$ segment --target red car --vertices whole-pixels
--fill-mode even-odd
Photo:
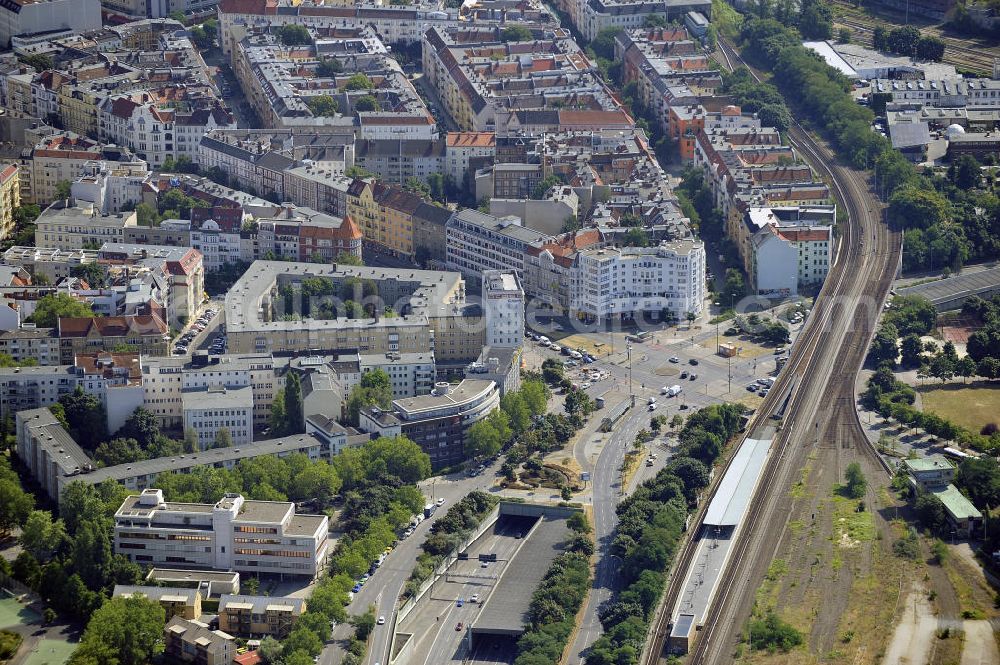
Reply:
[[[455,628],[456,631],[460,631],[462,630],[464,626],[463,622],[458,622]]]

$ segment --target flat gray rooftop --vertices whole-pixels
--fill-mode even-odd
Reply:
[[[525,543],[506,567],[493,592],[488,598],[482,611],[471,627],[473,633],[516,636],[521,634],[528,619],[528,612],[532,596],[556,557],[563,551],[561,546],[569,534],[566,519],[543,516],[531,532]]]
[[[713,499],[707,510],[703,523],[707,526],[735,526],[741,520],[755,488],[772,443],[772,439],[755,439],[747,438],[740,447],[721,482]]]
[[[969,272],[935,281],[899,289],[895,292],[900,295],[918,295],[924,297],[940,309],[942,305],[947,305],[958,299],[962,299],[975,295],[979,295],[984,297],[993,292],[1000,292],[1000,266],[974,272]]]

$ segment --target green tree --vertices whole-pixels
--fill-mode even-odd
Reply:
[[[261,642],[258,648],[258,653],[263,661],[268,665],[275,665],[281,663],[282,653],[282,644],[278,640],[271,636],[266,636]]]
[[[105,523],[86,518],[73,535],[71,550],[71,555],[75,569],[88,588],[99,589],[105,585],[107,574],[110,568],[113,557],[109,531]]]
[[[39,327],[50,328],[56,327],[59,318],[82,317],[94,318],[95,314],[89,305],[76,299],[65,293],[48,294],[38,300],[35,311],[28,319]]]
[[[531,199],[540,200],[544,199],[551,188],[556,187],[564,183],[562,181],[557,175],[550,174],[536,184],[533,189],[530,197]]]
[[[547,409],[547,405],[550,394],[548,389],[543,381],[535,380],[523,380],[519,392],[519,394],[530,414],[534,416],[540,415],[545,413]]]
[[[79,646],[70,659],[70,665],[101,663],[125,665],[142,665],[150,661],[161,648],[165,618],[164,610],[158,603],[138,595],[133,596],[113,598],[105,603],[91,617]]]
[[[403,185],[405,190],[418,195],[425,199],[430,197],[430,188],[425,182],[414,176],[410,176]]]
[[[303,400],[301,383],[297,372],[289,371],[286,375],[284,394],[284,403],[288,427],[287,432],[291,434],[303,433],[305,430]]]
[[[317,117],[332,117],[336,115],[339,110],[339,105],[335,99],[330,95],[323,94],[308,97],[304,100],[311,113]]]
[[[282,44],[288,46],[313,44],[309,31],[305,26],[296,24],[286,24],[277,29],[277,35]]]
[[[936,495],[927,493],[920,493],[915,500],[914,507],[922,524],[933,533],[946,533],[948,526],[946,511],[943,503]]]
[[[107,272],[105,267],[95,262],[92,262],[76,266],[73,266],[70,270],[70,275],[85,280],[92,288],[103,288],[106,283]]]
[[[317,75],[321,77],[327,77],[332,78],[343,71],[343,66],[339,59],[335,58],[321,58],[317,67]]]
[[[155,206],[145,203],[140,203],[135,206],[135,211],[137,218],[137,226],[153,227],[159,224],[161,218]]]
[[[230,448],[233,444],[231,433],[226,427],[222,427],[217,430],[214,440],[212,448],[217,449]]]
[[[184,430],[183,449],[184,453],[191,453],[198,452],[200,449],[199,437],[197,431],[189,427]]]
[[[645,247],[650,246],[651,242],[648,234],[645,229],[638,227],[631,227],[622,235],[622,245],[625,247]]]
[[[105,409],[98,398],[84,392],[80,385],[74,391],[60,397],[58,403],[62,408],[72,436],[81,446],[88,450],[93,450],[107,435]]]
[[[53,521],[51,514],[47,511],[34,510],[30,513],[22,528],[19,541],[23,548],[40,561],[47,561],[63,543],[67,537],[64,524],[61,519]]]
[[[520,42],[529,41],[533,38],[531,31],[526,27],[518,25],[512,25],[505,28],[501,31],[501,41],[506,42]]]
[[[335,468],[324,462],[318,462],[310,465],[294,476],[290,483],[289,494],[290,498],[298,501],[314,499],[325,505],[329,504],[341,489],[342,482]]]
[[[520,392],[510,392],[501,397],[501,408],[508,418],[513,431],[518,434],[527,430],[531,424],[531,414]]]
[[[349,252],[342,252],[334,258],[334,263],[338,265],[343,265],[360,266],[364,265],[361,258]]]
[[[852,462],[847,467],[845,471],[845,476],[846,484],[845,489],[849,497],[856,499],[860,499],[865,495],[867,488],[867,481],[861,469],[860,465],[856,462]]]
[[[345,85],[345,90],[349,91],[366,90],[372,90],[375,86],[369,77],[363,73],[354,73],[347,81]]]
[[[355,100],[354,105],[354,110],[357,112],[377,112],[381,110],[381,108],[376,98],[372,95],[364,95]]]
[[[928,189],[908,186],[900,189],[894,193],[890,199],[887,214],[887,218],[890,224],[899,229],[919,228],[924,229],[938,225],[946,221],[949,215],[949,206],[947,200],[939,193],[932,189]]]
[[[969,190],[978,187],[982,178],[982,171],[981,166],[974,156],[970,155],[962,155],[954,164],[954,175],[953,180],[960,189]]]
[[[94,458],[100,465],[105,467],[134,462],[149,458],[138,442],[132,438],[118,437],[108,441],[101,442],[94,451]]]
[[[71,197],[71,182],[67,180],[61,180],[56,183],[55,192],[55,196],[56,200],[64,200]]]
[[[388,375],[380,368],[363,375],[360,383],[352,389],[348,397],[345,418],[348,424],[354,425],[358,424],[358,416],[361,409],[370,406],[378,406],[384,409],[391,408],[392,396],[391,384]]]
[[[843,27],[838,30],[838,42],[843,44],[847,44],[851,43],[852,39],[852,33],[850,29],[851,28]]]
[[[291,654],[300,651],[307,653],[310,658],[307,662],[312,662],[311,658],[318,655],[322,650],[323,646],[322,642],[315,632],[304,627],[297,627],[283,640],[283,653],[286,658]]]
[[[11,477],[0,477],[0,533],[6,535],[14,528],[23,525],[31,514],[34,508],[34,498],[23,490],[14,475],[10,473]]]
[[[272,402],[269,424],[273,435],[281,435],[286,431],[288,426],[286,409],[285,404],[285,392],[283,388],[276,392]]]
[[[501,439],[500,434],[488,420],[484,419],[472,425],[469,429],[466,436],[465,450],[466,456],[471,458],[480,457],[489,457],[499,452],[501,445]]]
[[[919,335],[912,333],[902,338],[900,345],[902,365],[906,367],[918,367],[921,363],[923,344]]]

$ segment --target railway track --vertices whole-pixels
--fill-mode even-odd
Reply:
[[[983,49],[990,47],[978,44],[976,39],[963,39],[944,35],[941,31],[933,28],[921,27],[922,31],[941,39],[945,44],[944,62],[955,65],[964,69],[970,69],[987,74],[992,72],[994,58],[1000,57],[1000,53]],[[862,38],[866,46],[872,46],[874,28],[878,26],[887,27],[885,23],[872,18],[856,15],[846,16],[842,15],[834,17],[834,23],[851,29],[857,36]],[[854,7],[849,3],[837,3],[846,6]]]
[[[863,174],[837,165],[834,157],[797,124],[789,132],[790,141],[828,180],[849,214],[834,264],[803,333],[774,389],[755,416],[767,418],[790,388],[795,388],[781,431],[776,435],[772,450],[734,546],[689,662],[701,664],[726,661],[751,607],[756,586],[750,582],[761,577],[783,535],[791,500],[784,491],[793,474],[804,466],[808,440],[829,436],[837,446],[836,461],[839,475],[843,450],[855,450],[882,468],[860,425],[854,405],[854,379],[863,361],[883,301],[898,266],[900,237],[880,223],[880,207]],[[651,665],[659,662],[683,579],[682,572],[687,570],[696,549],[696,539],[691,538],[682,550],[672,582],[654,621],[654,632],[643,663]],[[720,41],[723,56],[730,63],[746,64],[730,46]],[[823,414],[824,428],[820,432],[820,416],[815,415],[821,398],[832,406]],[[768,518],[784,514],[785,520]],[[804,445],[794,445],[793,436]]]

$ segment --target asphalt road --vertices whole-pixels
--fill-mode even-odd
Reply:
[[[499,463],[495,463],[478,477],[465,477],[457,475],[430,479],[421,483],[420,488],[429,499],[444,497],[446,502],[431,518],[423,520],[410,537],[401,540],[372,577],[355,596],[347,610],[350,615],[362,614],[374,604],[376,616],[382,615],[386,617],[386,624],[375,627],[365,663],[388,663],[387,653],[391,636],[392,615],[398,598],[413,569],[420,545],[424,541],[431,524],[453,504],[474,489],[487,489],[492,485]],[[326,645],[318,661],[323,665],[332,665],[339,662],[343,656],[343,650],[338,642],[346,641],[353,635],[353,628],[346,623],[335,627],[331,642]]]

